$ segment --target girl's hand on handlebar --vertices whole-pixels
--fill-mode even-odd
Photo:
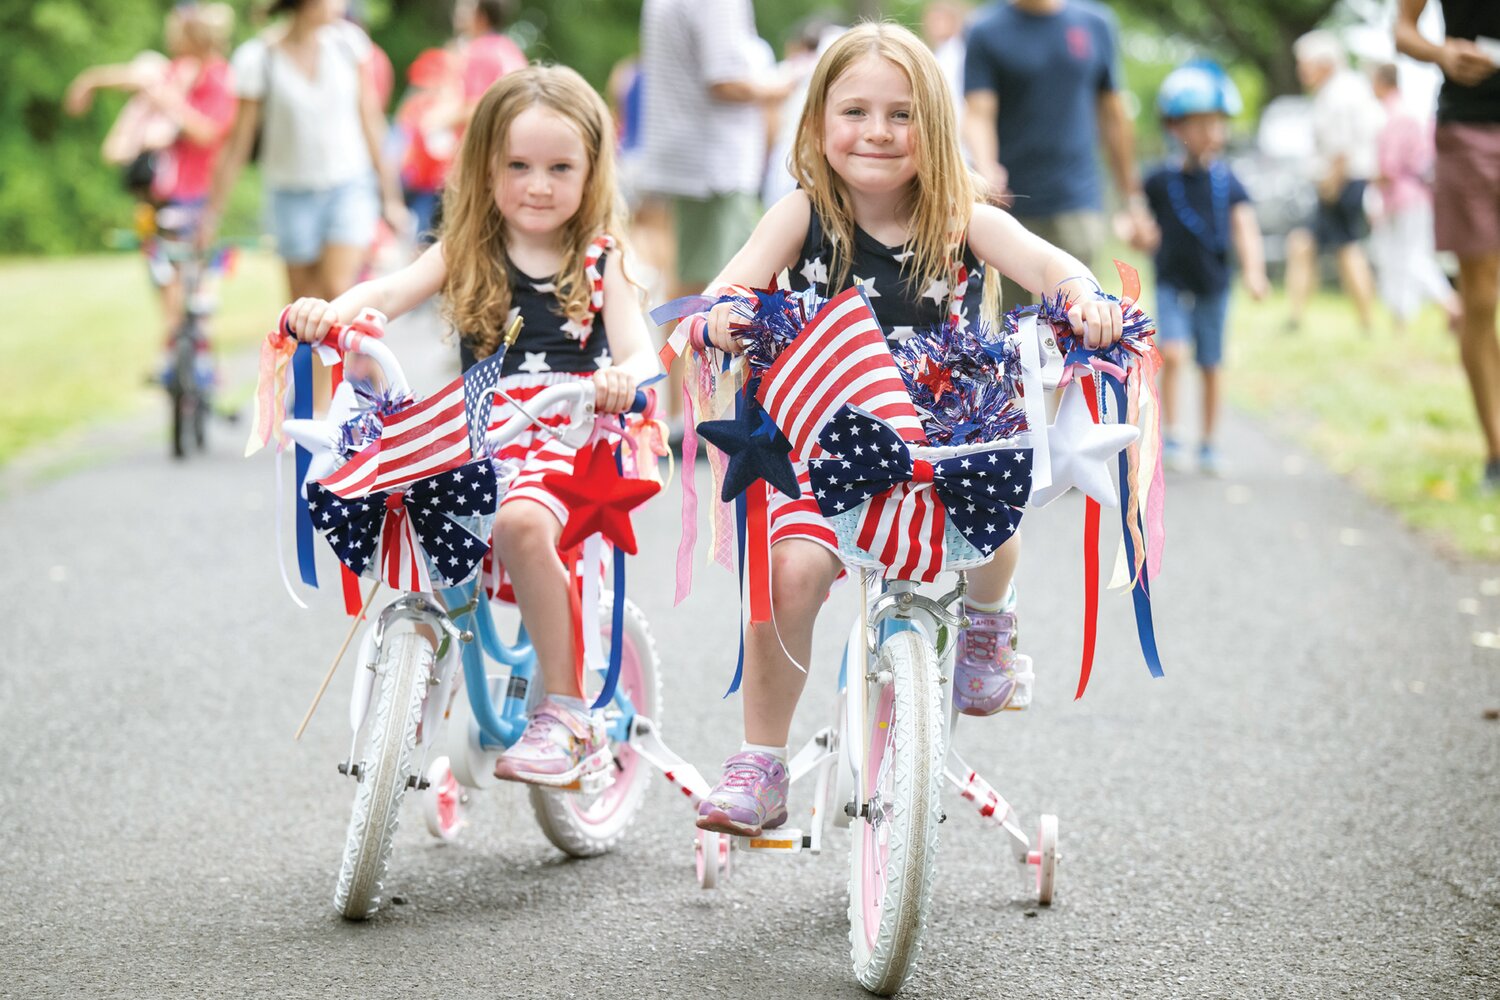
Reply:
[[[593,379],[595,390],[595,409],[596,413],[613,414],[627,412],[634,400],[637,379],[621,368],[612,366],[594,373]]]
[[[737,338],[731,329],[734,304],[729,302],[721,302],[713,307],[708,314],[707,327],[708,340],[714,347],[736,356],[744,351],[744,346]]]
[[[1066,289],[1069,300],[1067,315],[1074,333],[1081,337],[1086,348],[1091,350],[1111,346],[1120,340],[1123,332],[1123,317],[1120,303],[1106,297],[1099,293],[1096,286],[1079,281]]]
[[[319,298],[305,297],[297,300],[288,307],[286,313],[286,324],[302,343],[317,343],[323,340],[340,319],[337,313],[327,301]]]

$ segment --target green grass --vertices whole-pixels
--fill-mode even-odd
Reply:
[[[0,260],[0,286],[10,290],[11,314],[0,339],[0,463],[79,424],[128,414],[161,391],[147,382],[159,362],[163,338],[158,304],[138,252],[66,258]],[[252,346],[269,329],[286,292],[281,264],[269,254],[242,252],[234,275],[223,283],[220,308],[214,324],[213,340],[220,353]]]
[[[1227,380],[1230,398],[1242,408],[1266,418],[1279,430],[1293,437],[1451,552],[1487,558],[1500,558],[1500,503],[1477,492],[1483,460],[1482,440],[1454,337],[1435,308],[1426,309],[1403,335],[1394,334],[1387,319],[1381,318],[1372,337],[1361,334],[1351,305],[1331,295],[1315,299],[1300,333],[1285,332],[1286,303],[1278,295],[1260,304],[1238,296],[1231,311]]]

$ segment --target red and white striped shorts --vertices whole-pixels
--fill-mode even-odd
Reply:
[[[822,515],[812,494],[807,466],[803,461],[793,461],[801,493],[797,499],[790,498],[775,489],[771,489],[768,510],[770,542],[773,546],[781,540],[794,538],[810,540],[823,546],[838,556],[839,544],[832,525]]]
[[[500,506],[525,499],[539,503],[553,513],[561,525],[567,522],[566,506],[543,485],[542,477],[549,473],[571,474],[576,450],[530,425],[514,439],[503,446],[496,457],[502,477]],[[497,386],[522,405],[548,387],[593,377],[582,373],[551,372],[538,374],[517,374],[502,378]],[[544,426],[560,427],[568,423],[569,409],[568,404],[560,404],[540,413],[528,409]],[[492,431],[516,414],[515,407],[498,398],[491,412],[489,427]],[[513,469],[515,475],[504,478]]]

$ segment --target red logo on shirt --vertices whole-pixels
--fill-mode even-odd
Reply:
[[[1084,61],[1090,58],[1092,51],[1091,36],[1086,28],[1075,25],[1068,28],[1066,32],[1066,40],[1071,56],[1077,60]]]

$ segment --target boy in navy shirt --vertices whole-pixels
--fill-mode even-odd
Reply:
[[[1158,227],[1154,259],[1157,276],[1156,318],[1164,362],[1161,397],[1165,427],[1164,457],[1168,466],[1182,471],[1186,455],[1177,431],[1177,386],[1190,343],[1202,375],[1203,393],[1199,468],[1214,476],[1223,471],[1213,441],[1219,401],[1219,378],[1230,285],[1229,249],[1232,243],[1249,294],[1260,300],[1268,290],[1260,231],[1246,190],[1220,157],[1225,144],[1228,118],[1239,111],[1240,99],[1232,81],[1214,63],[1196,60],[1173,71],[1163,83],[1156,104],[1167,128],[1182,146],[1182,158],[1159,167],[1145,180],[1145,196]]]

